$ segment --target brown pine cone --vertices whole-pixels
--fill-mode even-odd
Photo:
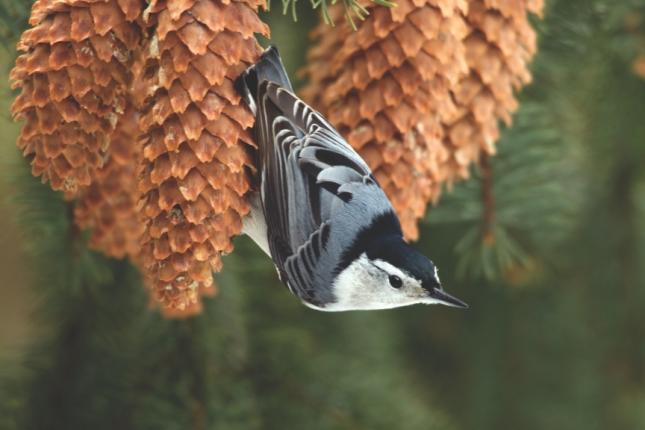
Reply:
[[[137,112],[129,104],[111,135],[107,159],[102,168],[98,169],[90,186],[80,191],[74,214],[76,223],[82,228],[92,229],[89,243],[90,247],[114,258],[130,257],[135,263],[139,260],[141,235],[143,231],[143,226],[138,218],[137,205],[139,195],[137,189],[137,167],[141,157],[141,146],[137,144],[139,133]]]
[[[17,143],[25,156],[31,159],[32,173],[51,183],[52,189],[64,191],[67,197],[72,197],[83,187],[89,185],[97,170],[101,168],[109,142],[109,137],[125,107],[126,94],[131,78],[131,50],[139,44],[140,28],[133,22],[140,14],[140,2],[133,0],[39,0],[34,3],[30,20],[32,28],[24,32],[17,47],[24,52],[17,60],[11,74],[12,86],[23,89],[12,106],[14,117],[26,120]]]
[[[153,307],[160,307],[160,311],[164,318],[169,319],[187,319],[201,314],[203,310],[203,304],[201,298],[206,297],[212,297],[216,295],[217,291],[217,286],[214,284],[207,287],[201,287],[198,293],[199,298],[201,299],[187,305],[183,308],[171,307],[167,307],[155,300],[153,303]]]
[[[498,123],[500,119],[508,126],[511,122],[511,114],[519,107],[514,93],[532,80],[527,66],[536,51],[536,35],[528,20],[528,11],[540,15],[543,5],[541,0],[520,0],[511,2],[506,0],[470,0],[467,18],[469,34],[465,40],[466,54],[469,70],[469,74],[462,78],[453,90],[454,99],[458,107],[458,112],[452,120],[445,121],[446,133],[446,144],[451,155],[448,181],[466,178],[471,164],[479,161],[482,155],[495,153],[495,143],[499,137]]]
[[[140,127],[142,131],[143,160],[140,173],[139,190],[142,196],[139,205],[145,229],[142,239],[142,257],[146,275],[157,299],[165,306],[182,310],[194,305],[203,291],[213,285],[212,272],[221,269],[220,254],[232,251],[231,238],[241,232],[241,218],[250,210],[245,198],[250,186],[247,172],[252,164],[246,148],[253,143],[248,131],[255,119],[241,102],[233,86],[234,79],[259,56],[261,50],[254,37],[254,33],[268,34],[268,27],[260,21],[256,13],[259,3],[250,1],[186,0],[166,3],[153,1],[144,13],[144,18],[155,31],[147,44],[142,61],[137,67],[138,75],[133,94],[142,112]]]
[[[321,110],[366,160],[397,211],[407,238],[416,239],[418,235],[417,221],[424,215],[427,203],[438,197],[442,183],[451,176],[445,165],[450,155],[443,143],[443,123],[453,118],[457,111],[449,90],[467,73],[463,40],[468,32],[463,17],[467,7],[463,0],[400,0],[394,8],[372,5],[368,6],[371,15],[355,31],[341,18],[342,8],[332,10],[337,26],[333,29],[321,24],[312,34],[316,44],[309,52],[309,62],[304,71],[310,83],[303,91],[303,96],[316,108]]]

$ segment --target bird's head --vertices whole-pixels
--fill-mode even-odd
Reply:
[[[405,242],[400,236],[393,235],[380,238],[370,243],[366,250],[339,274],[334,285],[338,310],[363,309],[384,309],[419,304],[440,304],[461,308],[468,308],[467,304],[445,292],[442,287],[436,267],[433,262]]]

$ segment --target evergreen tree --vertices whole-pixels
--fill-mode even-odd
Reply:
[[[645,159],[645,80],[633,72],[634,61],[645,46],[644,3],[636,0],[554,0],[547,3],[544,21],[537,23],[539,47],[532,69],[534,82],[522,92],[512,126],[502,129],[496,156],[486,156],[468,180],[447,191],[421,222],[419,247],[437,263],[444,284],[470,304],[468,312],[422,307],[368,313],[322,314],[302,307],[277,281],[271,262],[245,238],[236,239],[236,250],[224,260],[224,271],[218,276],[219,296],[205,300],[202,313],[190,319],[170,320],[163,317],[142,288],[139,272],[126,261],[108,259],[86,247],[91,233],[75,227],[73,205],[29,175],[28,166],[16,156],[6,164],[6,184],[34,276],[31,291],[39,301],[34,313],[38,327],[19,359],[3,360],[0,377],[0,428],[264,429],[275,428],[339,429],[606,429],[632,430],[645,427],[645,346],[643,339],[645,307]],[[302,7],[296,23],[275,10],[265,16],[292,72],[304,65],[305,38],[299,37],[316,21],[308,7]],[[0,0],[2,59],[15,55],[11,48],[26,25],[28,9],[22,1]],[[4,146],[12,146],[16,130],[2,122]],[[16,95],[3,86],[3,104]]]

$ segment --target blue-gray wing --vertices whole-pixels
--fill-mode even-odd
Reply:
[[[322,304],[320,288],[317,288],[320,278],[319,268],[318,266],[322,255],[326,250],[327,242],[329,238],[330,230],[329,220],[321,224],[319,228],[312,233],[307,241],[297,248],[295,252],[285,260],[284,265],[287,285],[292,292],[305,301],[317,305]]]
[[[289,91],[274,83],[266,81],[259,85],[258,121],[256,125],[256,135],[260,148],[262,164],[262,198],[268,229],[268,240],[272,256],[282,278],[294,293],[304,300],[315,303],[318,285],[322,279],[328,278],[322,272],[331,272],[332,268],[320,267],[321,256],[325,254],[334,211],[341,205],[351,202],[357,184],[376,184],[369,167],[325,119]]]

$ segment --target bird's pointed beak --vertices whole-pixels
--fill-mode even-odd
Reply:
[[[432,298],[439,301],[443,304],[448,306],[466,309],[470,307],[467,304],[459,299],[447,293],[441,288],[434,288],[429,294]]]

